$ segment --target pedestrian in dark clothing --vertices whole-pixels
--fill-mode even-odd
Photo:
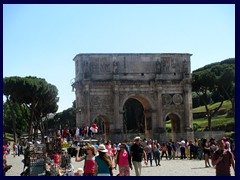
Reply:
[[[168,156],[171,161],[172,158],[172,145],[171,144],[173,143],[170,142],[166,144],[168,145],[167,146]]]
[[[143,147],[141,143],[141,138],[138,136],[134,138],[134,144],[131,146],[130,151],[130,155],[132,158],[132,162],[135,170],[136,176],[140,176],[141,175],[142,163],[142,161],[143,157],[145,161],[145,165],[147,163],[146,154],[146,152],[145,152]]]
[[[190,151],[190,160],[194,158],[195,158],[195,147],[192,141],[190,139],[189,143]]]
[[[230,169],[231,165],[233,168],[235,173],[235,163],[234,158],[232,153],[224,148],[225,145],[223,140],[219,140],[217,144],[218,148],[213,154],[212,161],[212,165],[215,166],[216,166],[216,176],[231,176]]]
[[[21,153],[21,147],[19,143],[17,146],[18,151],[17,149],[18,155],[19,157]]]
[[[181,159],[185,158],[184,159],[186,158],[185,149],[185,142],[182,138],[180,144],[179,142],[180,146],[181,158]]]

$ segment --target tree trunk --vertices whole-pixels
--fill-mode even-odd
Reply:
[[[13,132],[14,142],[17,143],[16,127],[16,123],[14,115],[14,110],[12,102],[13,104],[13,102],[8,100],[8,97],[7,99],[9,102],[10,108],[11,114],[10,112],[10,117],[12,121],[13,128]]]
[[[45,135],[43,123],[41,120],[39,127],[41,134],[42,143],[45,143],[45,138],[44,137]]]
[[[205,105],[206,113],[207,113],[208,123],[208,127],[209,131],[212,131],[212,125],[211,120],[212,118],[217,112],[221,107],[223,103],[223,100],[222,100],[218,107],[213,110],[209,110],[207,106],[208,105]]]
[[[212,116],[210,116],[212,115],[208,116],[208,130],[211,131],[212,131],[212,121],[211,123]]]
[[[33,125],[34,111],[31,107],[30,109],[31,111],[31,115],[29,123],[29,130],[28,134],[29,138],[29,141],[32,141],[33,139],[32,135],[33,137]]]

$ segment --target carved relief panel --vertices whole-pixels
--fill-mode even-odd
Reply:
[[[99,72],[102,73],[111,73],[111,70],[110,63],[106,57],[103,57],[99,59]]]
[[[162,57],[161,60],[162,58],[161,65],[161,69],[163,73],[169,73],[170,71],[171,61],[171,57]]]
[[[183,98],[181,94],[172,94],[174,95],[170,94],[163,94],[162,97],[162,104],[164,105],[168,105],[172,104],[179,105],[183,103]]]
[[[95,58],[97,57],[92,57],[90,58],[91,64],[91,69],[92,73],[96,74],[107,73],[111,73],[112,71],[112,65],[111,65],[109,60],[107,57],[103,57]]]

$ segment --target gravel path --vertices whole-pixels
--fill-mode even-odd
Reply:
[[[153,167],[149,166],[143,165],[142,172],[142,176],[215,176],[215,168],[211,167],[207,168],[205,168],[204,161],[202,160],[182,160],[178,159],[172,160],[167,160],[164,158],[160,161],[161,166],[155,166],[154,160],[153,163]],[[13,166],[6,174],[6,176],[20,176],[20,174],[23,170],[23,162],[22,164],[23,155],[17,156],[14,159],[13,155],[7,155],[7,164]],[[72,164],[74,167],[75,171],[79,168],[83,168],[83,161],[81,162],[75,162],[75,158],[72,158]],[[134,170],[135,169],[131,170],[131,176],[135,176],[135,172]],[[114,175],[118,174],[118,169],[113,171]],[[231,169],[231,173],[234,177],[234,173],[232,167]]]

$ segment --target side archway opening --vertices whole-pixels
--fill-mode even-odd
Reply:
[[[178,139],[182,137],[178,137],[181,136],[180,131],[180,124],[181,126],[180,121],[181,123],[180,119],[179,115],[178,115],[174,113],[169,113],[166,117],[166,124],[170,124],[170,127],[168,131],[169,135],[169,139],[170,139],[175,142],[180,140]]]
[[[95,138],[99,140],[99,142],[103,143],[104,142],[106,141],[108,137],[107,136],[109,133],[109,121],[107,117],[108,116],[102,115],[98,115],[94,118],[93,123],[95,123],[96,124],[98,128],[98,132],[96,133]]]

